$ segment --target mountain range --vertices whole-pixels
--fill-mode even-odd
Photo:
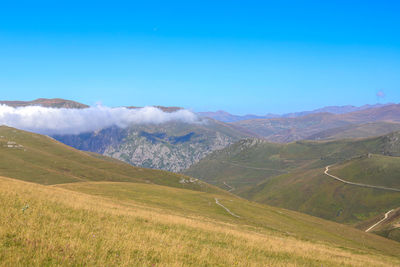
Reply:
[[[356,125],[379,122],[389,122],[388,127],[393,128],[393,123],[400,124],[400,104],[393,104],[380,107],[366,109],[342,114],[322,113],[318,113],[292,118],[255,119],[235,122],[233,125],[243,128],[260,136],[269,141],[282,143],[307,139],[314,139],[316,135],[324,131],[332,130],[344,127],[352,127]],[[359,131],[359,136],[354,137],[367,137],[373,134],[383,134],[388,132],[384,124],[376,124],[376,128],[374,132],[364,131]]]
[[[175,121],[159,124],[138,124],[123,128],[115,126],[91,132],[73,135],[52,135],[58,140],[78,149],[94,152],[114,157],[136,166],[168,170],[177,172],[185,170],[212,152],[226,147],[244,138],[254,137],[273,142],[284,143],[300,140],[332,140],[346,138],[360,138],[377,136],[389,133],[400,129],[400,104],[377,104],[358,107],[351,106],[333,107],[326,107],[312,111],[300,112],[267,119],[260,118],[254,119],[252,114],[247,117],[253,119],[241,120],[232,118],[226,119],[231,115],[224,112],[218,112],[220,116],[218,120],[211,118],[210,113],[198,113],[204,123],[196,124]],[[33,101],[4,101],[0,102],[7,105],[18,106],[39,105],[47,107],[84,108],[88,106],[73,101],[60,99],[38,99]],[[155,106],[168,114],[182,109],[178,107],[169,107]],[[227,120],[235,121],[228,123],[223,121]],[[130,106],[131,110],[139,107]],[[334,113],[325,112],[330,111]]]
[[[251,114],[243,115],[237,115],[231,114],[225,111],[220,110],[215,112],[198,112],[199,115],[203,117],[207,117],[224,122],[235,122],[244,120],[259,119],[285,118],[294,118],[312,114],[319,113],[324,113],[341,114],[363,110],[368,109],[382,107],[387,105],[391,105],[393,103],[388,103],[386,104],[379,104],[369,105],[369,104],[357,107],[352,105],[338,106],[329,106],[317,109],[310,111],[305,111],[288,113],[279,115],[280,114],[274,114],[270,113],[265,115],[255,115]]]

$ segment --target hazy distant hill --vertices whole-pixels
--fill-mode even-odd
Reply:
[[[386,134],[397,131],[400,131],[400,123],[396,123],[381,121],[377,121],[379,122],[374,122],[362,124],[353,124],[346,126],[337,128],[329,129],[307,137],[308,140],[329,140],[351,138],[361,138],[377,136]]]
[[[90,106],[84,104],[69,100],[62,99],[58,98],[50,99],[42,98],[41,98],[31,101],[0,101],[0,104],[2,104],[15,107],[36,106],[50,107],[55,108],[79,108],[77,109],[86,108]]]
[[[280,115],[276,114],[256,115],[251,114],[245,115],[234,115],[229,113],[225,111],[220,110],[215,112],[198,112],[198,114],[203,117],[207,117],[224,122],[235,122],[245,120],[260,119],[283,118],[293,118],[319,113],[323,113],[342,114],[357,111],[373,108],[383,107],[384,106],[391,105],[392,103],[382,104],[368,105],[358,106],[360,107],[350,105],[342,106],[330,106],[317,109],[310,111],[305,111],[289,113],[284,114]]]
[[[288,142],[305,139],[312,138],[312,139],[321,132],[340,127],[351,127],[351,125],[368,123],[382,121],[394,123],[400,123],[400,104],[393,104],[380,107],[366,109],[358,111],[342,114],[320,113],[312,114],[304,116],[292,118],[256,119],[252,120],[239,121],[232,124],[247,129],[273,142]],[[381,129],[375,132],[381,134],[387,133],[393,126],[388,124],[387,123],[388,129],[383,128],[383,123]],[[366,136],[358,136],[362,137]]]
[[[400,122],[400,104],[393,104],[391,105],[387,105],[382,107],[366,109],[364,110],[338,115],[338,117],[342,119],[353,123],[374,122],[379,121]]]
[[[239,115],[234,115],[224,111],[218,111],[214,112],[198,112],[197,114],[202,117],[206,117],[214,119],[219,121],[226,122],[226,123],[239,121],[243,120],[258,119],[272,118],[279,117],[279,115],[272,114],[268,114],[263,116],[255,115],[250,114],[241,116]]]
[[[387,103],[385,104],[379,104],[369,105],[369,104],[361,106],[346,105],[344,106],[329,106],[317,109],[310,111],[308,111],[289,113],[281,115],[281,117],[297,117],[318,113],[327,113],[338,114],[342,114],[369,109],[383,107],[388,105],[392,105],[394,103]]]
[[[338,116],[330,113],[319,113],[315,114],[312,114],[296,118],[285,118],[263,119],[240,121],[233,124],[246,129],[259,135],[272,142],[280,142],[282,143],[305,139],[309,136],[328,129],[341,127],[350,125],[351,123],[337,117]]]

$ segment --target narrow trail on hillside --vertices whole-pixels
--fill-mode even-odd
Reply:
[[[358,187],[372,188],[384,190],[400,192],[400,189],[387,187],[383,186],[378,186],[366,184],[358,183],[356,183],[344,180],[336,176],[332,175],[328,173],[329,169],[332,165],[328,165],[330,166],[326,166],[325,171],[324,173],[328,176],[343,183],[351,185],[360,186]]]
[[[226,164],[230,164],[230,165],[239,167],[244,168],[258,170],[266,170],[279,172],[286,173],[286,171],[279,170],[279,169],[263,168],[247,166],[231,162],[223,161],[219,161]]]
[[[226,210],[229,214],[235,217],[239,218],[241,217],[237,215],[232,212],[226,207],[219,202],[217,198],[215,198],[215,200],[216,204],[220,206]]]
[[[389,214],[395,210],[393,209],[389,211],[385,213],[385,214],[384,218],[379,221],[370,227],[366,230],[364,231],[367,232],[368,232],[384,221],[388,218]]]
[[[233,192],[231,191],[235,190],[235,188],[225,182],[222,183],[229,188],[228,192]]]

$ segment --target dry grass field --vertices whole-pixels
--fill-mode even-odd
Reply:
[[[52,265],[95,266],[265,266],[395,266],[400,264],[400,259],[394,255],[400,251],[400,246],[394,242],[370,235],[358,234],[363,238],[371,237],[379,245],[392,246],[393,256],[383,248],[380,252],[377,247],[373,248],[367,246],[363,249],[355,246],[342,247],[338,244],[293,237],[265,228],[231,222],[221,219],[214,219],[212,215],[187,215],[183,212],[161,208],[156,205],[149,205],[133,200],[125,201],[99,196],[90,195],[52,186],[45,186],[1,177],[0,183],[0,261],[2,266],[48,266]]]

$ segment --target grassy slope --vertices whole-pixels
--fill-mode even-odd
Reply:
[[[329,177],[323,174],[324,168],[302,171],[298,171],[283,175],[271,178],[255,187],[248,192],[250,198],[256,201],[300,211],[319,217],[344,223],[355,223],[372,218],[389,210],[400,206],[400,193],[367,188],[362,188],[344,184]]]
[[[330,173],[335,175],[354,182],[385,186],[400,189],[400,157],[391,157],[373,154],[368,157],[362,158],[350,161],[338,166],[332,166]],[[400,192],[397,196],[393,194],[393,199],[390,198],[386,195],[375,201],[385,207],[385,201],[387,206],[385,211],[378,215],[364,222],[359,223],[356,227],[365,230],[383,218],[383,213],[388,211],[394,208],[394,212],[390,214],[389,218],[373,229],[373,232],[378,234],[400,242],[400,200]]]
[[[322,167],[354,157],[384,150],[389,150],[392,148],[385,148],[385,137],[357,140],[341,140],[326,142],[302,141],[286,144],[276,144],[258,140],[247,139],[232,145],[225,149],[213,153],[184,172],[189,175],[199,178],[222,187],[224,181],[237,188],[237,192],[242,192],[244,189],[263,181],[267,178],[290,172],[298,168],[305,169],[310,169]]]
[[[391,192],[345,185],[324,175],[324,167],[336,163],[346,162],[345,160],[351,158],[351,163],[344,163],[342,173],[344,179],[352,169],[353,175],[348,178],[362,183],[366,172],[373,175],[365,177],[364,183],[387,185],[399,185],[398,166],[399,158],[375,155],[371,158],[367,158],[367,153],[384,153],[397,155],[396,134],[375,138],[352,140],[342,140],[326,142],[313,142],[305,141],[287,144],[275,144],[259,141],[245,140],[211,155],[189,169],[186,173],[225,188],[223,181],[236,188],[233,192],[250,199],[260,202],[300,211],[319,217],[344,223],[354,223],[373,218],[390,209],[400,206],[400,197],[398,192]],[[332,168],[333,174],[337,174],[338,166]],[[367,171],[363,171],[366,164],[370,167]]]
[[[48,137],[3,126],[0,126],[0,175],[23,180],[47,185],[65,183],[84,181],[110,181],[133,182],[152,183],[190,189],[214,192],[224,192],[219,189],[202,182],[198,181],[190,183],[179,183],[183,179],[187,180],[189,178],[182,175],[164,171],[147,169],[134,167],[125,163],[107,158],[99,155],[95,157],[91,154],[77,150],[62,144]],[[12,148],[7,147],[9,142],[15,142]]]
[[[354,182],[385,186],[392,187],[400,189],[400,157],[393,157],[375,154],[371,154],[370,157],[365,157],[352,160],[338,166],[332,166],[330,170],[331,174],[341,177],[346,180]]]
[[[286,266],[296,265],[317,266],[394,266],[400,264],[400,247],[398,243],[337,224],[294,212],[264,206],[241,200],[235,197],[221,196],[221,202],[242,217],[235,219],[213,203],[215,195],[207,193],[155,185],[111,182],[86,182],[52,186],[44,186],[1,177],[0,185],[0,262],[5,265],[26,265],[35,266],[58,265],[155,266]]]

